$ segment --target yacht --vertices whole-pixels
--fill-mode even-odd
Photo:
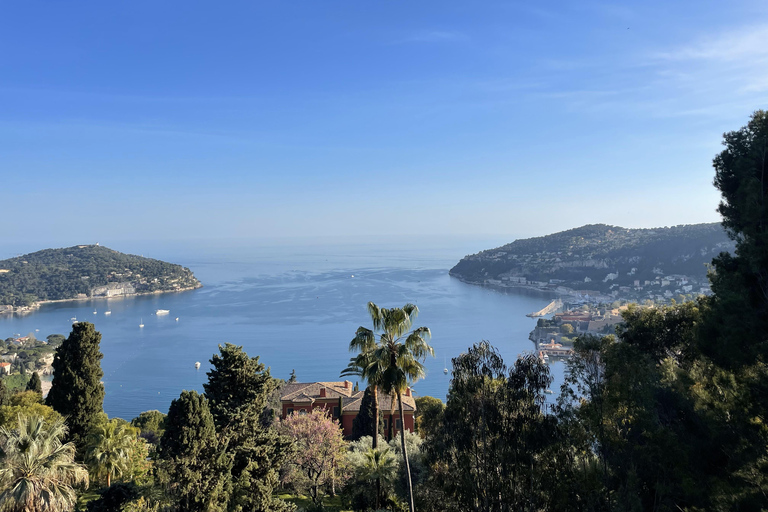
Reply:
[[[156,311],[156,315],[159,316],[170,314],[168,313],[171,311],[163,309],[159,309],[157,310]]]
[[[109,311],[105,311],[104,314],[105,315],[111,315],[111,310],[107,310]]]
[[[201,367],[201,363],[199,362],[195,362],[195,368],[198,369]],[[407,417],[406,418],[407,420]]]
[[[142,328],[144,327],[143,318],[142,318],[140,322],[139,327]]]

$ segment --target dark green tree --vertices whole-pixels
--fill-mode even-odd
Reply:
[[[204,385],[205,393],[211,403],[211,411],[219,437],[233,463],[230,471],[233,488],[229,509],[251,511],[277,511],[290,509],[287,504],[272,494],[279,483],[278,470],[291,452],[293,442],[265,425],[262,419],[264,410],[268,405],[269,399],[280,383],[270,375],[269,369],[259,362],[259,357],[251,358],[238,346],[228,343],[224,346],[219,346],[220,354],[211,358],[212,369],[207,373],[209,380]]]
[[[429,396],[423,396],[415,399],[416,405],[415,427],[420,436],[424,438],[437,431],[442,420],[445,408],[445,404],[440,399]]]
[[[84,448],[89,431],[97,424],[103,412],[104,389],[101,381],[103,374],[100,364],[103,355],[100,351],[101,334],[96,331],[92,323],[80,322],[73,325],[72,333],[57,349],[53,363],[53,383],[45,403],[67,418],[69,429],[68,439],[74,442],[80,452]]]
[[[765,454],[768,446],[768,434],[764,428],[768,407],[768,197],[768,111],[755,111],[747,125],[738,130],[724,134],[724,150],[714,158],[715,175],[714,184],[721,192],[722,197],[718,210],[723,218],[723,226],[736,244],[735,254],[721,253],[713,262],[713,271],[710,276],[713,294],[709,302],[711,311],[704,320],[700,341],[701,350],[715,364],[709,373],[708,393],[712,398],[718,394],[728,402],[727,414],[719,414],[718,424],[723,432],[731,431],[722,447],[723,461],[729,468],[731,488],[722,495],[734,497],[728,508],[768,507],[768,458]],[[735,444],[726,440],[739,440]]]
[[[27,384],[26,389],[28,391],[33,391],[42,395],[42,386],[40,378],[38,373],[34,372],[31,377]]]
[[[0,406],[7,405],[9,397],[10,394],[3,377],[0,377]]]
[[[165,485],[167,492],[173,499],[174,509],[180,512],[219,512],[227,509],[231,462],[228,457],[220,448],[212,416],[206,398],[194,391],[183,391],[178,399],[172,401],[166,421],[166,429],[161,439],[158,449],[159,459],[157,463],[159,480]]]
[[[497,350],[484,340],[453,360],[453,374],[442,423],[426,440],[427,454],[434,470],[431,481],[456,503],[454,509],[490,512],[509,510],[549,510],[548,493],[541,477],[551,465],[546,464],[547,449],[553,442],[551,434],[555,426],[554,418],[543,413],[544,391],[552,381],[547,367],[532,355],[521,356],[509,372]]]
[[[165,429],[166,415],[156,410],[151,410],[140,413],[139,416],[133,419],[130,424],[134,427],[139,428],[141,432],[141,436],[149,442],[156,445],[159,441],[163,434]]]
[[[373,396],[369,388],[366,388],[361,402],[360,409],[353,421],[352,435],[351,440],[357,440],[364,436],[373,436],[373,430],[374,424],[378,424],[380,429],[379,434],[384,436],[383,421],[373,422],[374,406],[374,401]]]

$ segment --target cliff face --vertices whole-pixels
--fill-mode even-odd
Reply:
[[[42,300],[63,300],[93,297],[106,297],[144,293],[151,293],[186,290],[202,286],[188,268],[154,259],[125,254],[97,245],[82,245],[61,249],[48,249],[10,259],[0,261],[0,305],[19,307],[28,306]]]
[[[673,280],[684,292],[699,292],[700,288],[707,286],[707,264],[720,252],[734,250],[734,243],[727,236],[720,224],[714,223],[651,229],[630,229],[605,225],[589,225],[541,237],[518,240],[506,245],[465,257],[451,269],[450,274],[467,282],[479,284],[553,284],[578,290],[583,289],[609,293],[615,290],[641,292],[647,288],[671,286]]]

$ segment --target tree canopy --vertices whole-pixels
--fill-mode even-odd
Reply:
[[[100,363],[103,356],[100,350],[101,334],[96,331],[93,323],[79,322],[74,324],[71,334],[57,349],[53,363],[54,376],[51,389],[47,397],[46,403],[59,413],[66,417],[69,428],[69,437],[80,450],[84,448],[88,432],[97,425],[103,411],[104,388],[101,382],[103,375]]]

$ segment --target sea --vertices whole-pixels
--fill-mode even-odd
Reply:
[[[420,313],[413,327],[428,326],[435,357],[426,359],[427,376],[413,385],[415,396],[434,396],[445,400],[451,380],[451,360],[482,339],[496,346],[509,367],[519,355],[535,349],[528,336],[536,321],[524,315],[542,308],[554,297],[547,294],[523,290],[500,291],[461,282],[447,273],[463,256],[512,241],[509,237],[380,237],[366,239],[300,239],[193,241],[118,241],[104,245],[117,250],[178,263],[191,269],[204,286],[193,291],[136,297],[47,304],[27,316],[0,316],[0,338],[32,333],[41,340],[50,334],[69,334],[73,319],[92,322],[102,335],[104,410],[109,416],[130,419],[147,410],[167,411],[171,401],[183,390],[202,391],[211,356],[226,342],[242,346],[250,356],[258,356],[276,378],[288,379],[293,370],[300,382],[335,381],[350,359],[349,344],[358,326],[372,327],[365,305],[371,301],[382,307],[400,307],[409,302],[418,306]],[[553,391],[558,389],[563,377],[562,363],[552,363]],[[18,255],[18,249],[0,249],[0,259]],[[169,310],[168,315],[156,315],[157,310]]]

